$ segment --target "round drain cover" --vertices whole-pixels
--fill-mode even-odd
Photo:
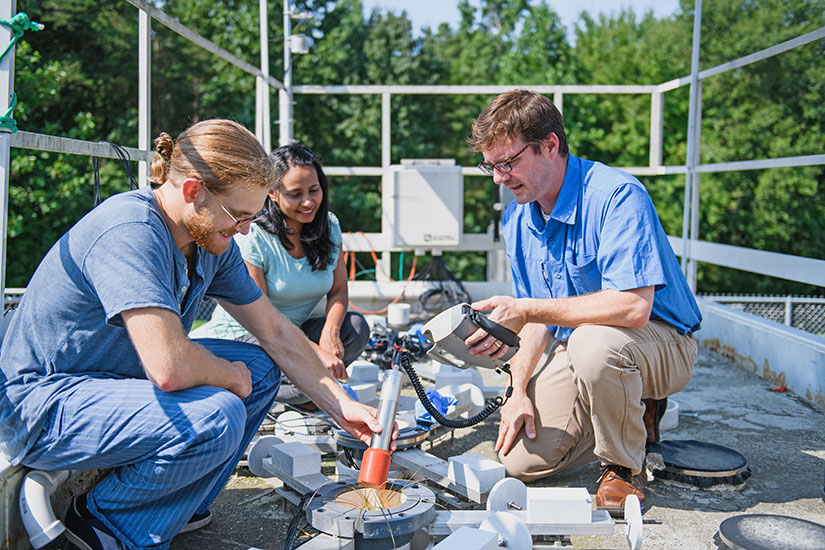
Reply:
[[[732,517],[723,521],[714,537],[714,541],[720,550],[774,550],[780,548],[787,550],[820,550],[825,548],[825,526],[810,521],[786,516],[766,514],[746,514]]]
[[[708,487],[720,484],[740,484],[750,477],[751,473],[747,460],[743,455],[734,450],[720,445],[692,440],[669,440],[656,442],[647,447],[647,466],[657,478],[679,481],[702,487]]]

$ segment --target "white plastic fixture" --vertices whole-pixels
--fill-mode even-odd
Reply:
[[[309,46],[310,42],[307,36],[300,34],[294,34],[289,37],[290,49],[293,54],[305,54],[309,52]]]
[[[51,471],[40,471],[36,470],[28,473],[25,478],[20,492],[19,503],[21,517],[30,541],[34,548],[41,548],[56,538],[64,532],[65,528],[55,515],[51,505],[51,497],[59,486],[69,478],[70,472],[65,470]]]

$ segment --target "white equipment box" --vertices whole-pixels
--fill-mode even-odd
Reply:
[[[462,232],[463,218],[463,178],[460,166],[455,166],[453,162],[441,160],[431,161],[424,160],[402,161],[402,165],[391,165],[384,173],[382,184],[382,233],[390,236],[390,247],[454,248],[459,246]]]

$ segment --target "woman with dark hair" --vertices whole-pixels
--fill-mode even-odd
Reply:
[[[321,165],[312,152],[302,145],[294,144],[275,149],[269,156],[274,166],[275,184],[266,201],[268,214],[254,225],[248,235],[237,235],[236,239],[250,275],[278,310],[304,331],[322,362],[337,379],[347,378],[345,366],[359,356],[367,344],[370,333],[367,322],[360,314],[347,311],[348,295],[345,265],[341,251],[342,234],[338,220],[328,209],[328,182]],[[255,338],[218,306],[209,323],[198,330],[198,334],[257,343]],[[296,405],[307,404],[310,400],[285,378],[276,400]],[[325,316],[309,317],[323,297],[327,297]]]

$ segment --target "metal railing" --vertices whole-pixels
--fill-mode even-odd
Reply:
[[[4,314],[17,307],[22,297],[25,292],[25,288],[6,288],[5,291],[3,303],[3,312]]]
[[[825,337],[825,298],[808,296],[774,295],[737,295],[701,294],[702,298],[727,305],[734,309],[748,313],[820,336]],[[4,313],[16,308],[25,292],[25,288],[7,288],[4,303]],[[209,320],[216,306],[216,301],[206,298],[199,306],[196,319],[202,321]]]
[[[649,94],[651,99],[649,166],[621,167],[632,174],[652,176],[674,174],[686,174],[683,230],[681,238],[671,237],[671,244],[680,256],[692,287],[696,291],[696,266],[699,261],[825,287],[825,261],[709,242],[699,240],[699,174],[704,173],[816,165],[825,165],[825,154],[707,164],[699,164],[701,116],[701,90],[703,80],[731,71],[825,38],[825,27],[759,51],[702,71],[698,71],[698,54],[700,46],[701,0],[695,0],[692,74],[665,83],[649,85],[576,86],[292,86],[288,94],[378,94],[382,97],[381,134],[381,167],[330,166],[325,169],[331,175],[358,175],[381,176],[391,163],[392,96],[411,94],[496,94],[519,87],[551,95],[561,111],[565,94]],[[284,89],[284,84],[270,76],[264,59],[260,69],[242,60],[178,22],[146,0],[126,0],[138,9],[139,91],[137,148],[126,148],[130,158],[139,162],[140,185],[145,185],[152,153],[149,132],[151,116],[150,71],[151,19],[156,20],[188,40],[230,63],[256,79],[256,134],[264,143],[270,126],[268,100],[270,88]],[[0,294],[5,286],[5,250],[10,146],[54,152],[113,158],[114,154],[107,145],[27,132],[0,135],[0,174],[4,187],[0,209],[0,238],[3,248],[0,258]],[[662,134],[664,93],[689,85],[691,97],[688,130],[688,154],[684,165],[662,166]],[[390,237],[381,233],[344,235],[344,247],[351,251],[382,250],[383,272],[389,273]],[[490,251],[489,262],[498,264],[507,260],[497,251],[502,245],[493,241],[492,233],[462,235],[459,251]],[[0,112],[5,110],[13,88],[13,56],[8,55],[0,66],[0,89],[10,93],[0,93]],[[16,3],[12,0],[0,0],[0,17],[10,19]],[[482,176],[475,167],[463,167],[462,172],[469,176]],[[261,44],[268,43],[267,26],[261,25]],[[266,16],[266,1],[259,0],[262,22]],[[508,271],[497,266],[487,271],[500,274]],[[9,33],[0,29],[0,41]]]
[[[735,309],[756,315],[792,327],[797,328],[816,335],[825,337],[825,298],[805,296],[737,295],[724,295],[711,294],[702,296],[704,299],[725,304]]]
[[[391,101],[393,95],[496,94],[515,88],[529,89],[542,94],[551,94],[561,112],[565,94],[649,94],[651,98],[649,166],[629,166],[620,168],[636,176],[686,174],[685,197],[683,205],[683,229],[681,237],[670,236],[671,245],[680,257],[691,288],[696,292],[697,264],[703,262],[825,287],[825,260],[814,259],[704,241],[699,240],[699,174],[790,167],[825,165],[825,154],[820,154],[718,163],[700,164],[701,138],[701,92],[703,80],[749,65],[825,38],[825,26],[798,37],[702,71],[698,71],[698,53],[700,45],[701,0],[695,0],[692,74],[656,85],[538,86],[391,86],[325,86],[301,85],[292,87],[295,94],[372,94],[382,96],[381,120],[382,167],[326,167],[325,171],[331,175],[380,176],[391,163]],[[685,165],[661,165],[664,93],[689,85],[691,90],[688,136],[688,153]],[[344,239],[345,248],[356,251],[381,250],[384,272],[389,272],[389,236],[379,233],[346,235]],[[460,250],[492,250],[496,246],[490,235],[463,235]],[[461,167],[464,176],[484,176],[476,167]]]

